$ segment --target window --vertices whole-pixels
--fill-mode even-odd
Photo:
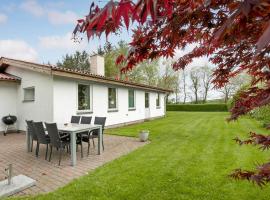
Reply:
[[[145,108],[149,108],[149,93],[145,93]]]
[[[116,88],[108,88],[108,109],[111,110],[117,110],[117,92]]]
[[[160,108],[160,94],[158,92],[156,100],[156,107],[159,108]]]
[[[28,88],[24,88],[24,101],[35,101],[35,87],[30,87]]]
[[[128,91],[128,106],[130,107],[128,107],[130,110],[135,109],[135,91],[131,89],[129,90]]]
[[[79,111],[86,110],[90,110],[90,85],[78,84],[78,109]]]

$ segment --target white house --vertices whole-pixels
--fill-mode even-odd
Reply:
[[[72,115],[107,116],[106,126],[116,126],[139,122],[149,119],[165,116],[165,95],[171,91],[164,89],[136,83],[108,78],[104,76],[104,60],[102,56],[95,55],[90,58],[91,66],[90,72],[86,72],[57,67],[49,65],[45,65],[1,57],[0,60],[0,118],[9,114],[17,116],[18,120],[17,127],[20,130],[25,130],[25,120],[30,119],[37,121],[45,121],[63,123],[69,122]],[[4,131],[5,127],[1,120],[0,125],[0,131]]]

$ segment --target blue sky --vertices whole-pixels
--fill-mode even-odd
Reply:
[[[67,53],[71,53],[77,50],[81,51],[86,50],[89,52],[95,51],[99,45],[103,46],[106,40],[105,36],[91,40],[88,42],[86,38],[79,44],[75,43],[71,40],[71,34],[76,24],[76,20],[85,16],[88,12],[91,1],[87,0],[80,0],[79,2],[74,0],[59,1],[47,0],[1,0],[0,11],[0,24],[1,28],[0,37],[0,56],[4,56],[14,58],[45,63],[49,62],[54,64]],[[130,34],[125,31],[119,36],[114,36],[112,35],[107,39],[114,44],[121,39],[124,39],[129,42]],[[102,6],[108,1],[101,0],[103,1],[96,1],[94,2]]]

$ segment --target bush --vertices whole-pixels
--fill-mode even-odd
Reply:
[[[228,110],[227,105],[224,103],[220,104],[171,104],[167,105],[167,111],[185,111],[202,112],[227,112]]]
[[[259,121],[261,121],[265,127],[269,125],[270,123],[270,105],[265,105],[267,106],[263,106],[259,108],[257,108],[255,109],[250,112],[251,117],[252,117],[258,120]]]

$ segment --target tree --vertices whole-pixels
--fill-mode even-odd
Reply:
[[[206,65],[201,68],[202,78],[203,94],[203,102],[205,103],[207,100],[209,90],[210,90],[212,78],[212,72],[211,68],[207,65]]]
[[[183,69],[182,72],[182,86],[183,90],[182,88],[183,92],[183,96],[184,94],[183,98],[183,102],[185,105],[186,101],[188,94],[186,88],[186,83],[187,85],[186,80],[186,78],[187,74],[185,69]]]
[[[194,102],[197,104],[199,100],[199,95],[201,87],[201,82],[200,84],[201,76],[201,72],[199,71],[195,68],[191,70],[189,76],[190,74],[190,79],[192,84],[190,85],[192,86],[190,86],[195,98]]]
[[[219,90],[222,94],[223,93],[224,98],[224,102],[227,103],[230,98],[244,85],[248,84],[250,82],[250,78],[245,74],[241,74],[237,76],[230,79],[230,81],[225,84],[224,87]]]
[[[211,62],[217,66],[214,71],[214,75],[213,82],[217,88],[221,88],[233,77],[245,71],[253,78],[249,89],[241,94],[241,98],[237,101],[231,111],[231,120],[237,119],[238,117],[247,113],[253,109],[270,103],[270,71],[269,67],[270,59],[269,55],[270,49],[270,22],[269,18],[270,2],[265,0],[221,1],[193,1],[189,0],[185,1],[175,0],[139,0],[135,3],[130,0],[121,0],[118,2],[112,0],[107,3],[104,8],[100,8],[92,3],[89,14],[83,19],[79,19],[73,35],[78,36],[77,32],[86,32],[88,38],[95,36],[100,36],[103,32],[107,35],[111,33],[115,33],[125,25],[128,29],[131,20],[139,25],[133,30],[132,40],[130,44],[131,47],[128,54],[117,59],[118,63],[124,62],[126,66],[121,69],[123,73],[133,68],[139,63],[148,59],[155,59],[161,57],[173,57],[176,49],[181,49],[185,48],[187,44],[193,43],[197,44],[193,50],[178,59],[174,64],[174,70],[183,69],[196,58],[207,55]],[[270,170],[270,162],[258,168],[265,173],[259,174],[257,169],[253,173],[244,174],[239,171],[235,172],[235,177],[239,178],[243,178],[254,181],[259,184],[269,182]],[[262,87],[257,86],[257,82],[262,82]],[[254,134],[255,137],[260,135]]]
[[[159,77],[158,86],[164,88],[169,89],[173,91],[175,95],[175,103],[179,102],[178,101],[179,85],[179,72],[176,73],[172,68],[172,60],[165,60],[162,64],[164,69],[159,71],[161,71],[161,74],[160,72]]]
[[[58,61],[56,65],[59,67],[61,67],[73,69],[85,70],[89,71],[90,69],[89,58],[89,54],[85,51],[81,52],[77,51],[75,53],[70,55],[68,54],[67,53],[64,57],[63,55],[62,61]]]

